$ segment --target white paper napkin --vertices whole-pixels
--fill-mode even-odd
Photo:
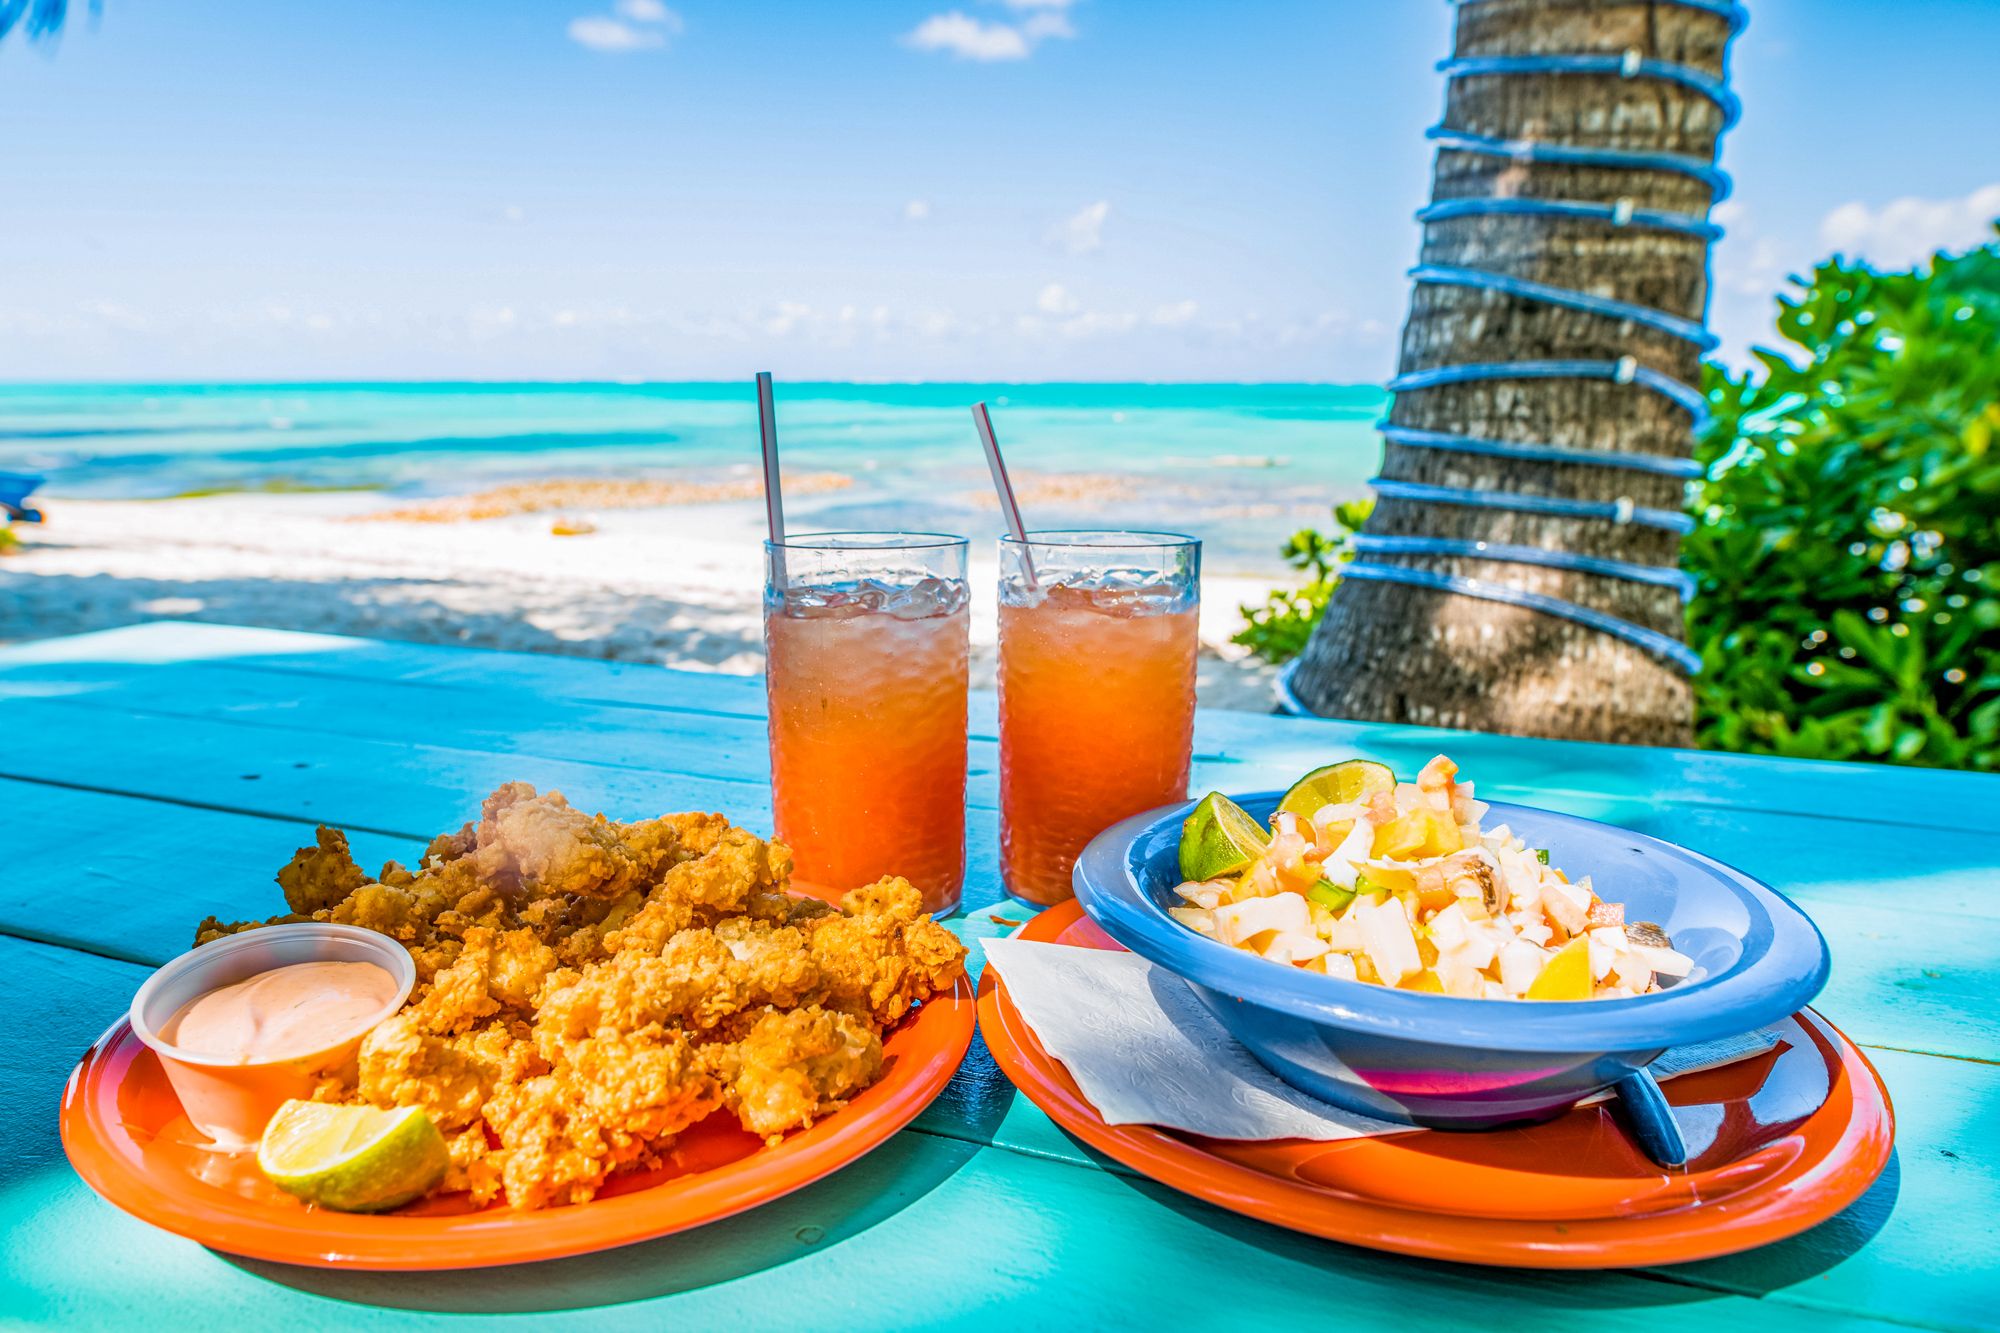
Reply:
[[[1009,939],[990,939],[985,944],[987,958],[1006,981],[1010,999],[1048,1052],[1061,1062],[1108,1125],[1151,1124],[1214,1138],[1242,1140],[1303,1139],[1330,1140],[1403,1132],[1410,1128],[1341,1110],[1291,1088],[1255,1060],[1178,978],[1132,953]],[[1777,1036],[1759,1031],[1741,1037],[1670,1050],[1651,1068],[1660,1079],[1716,1067],[1772,1049]]]

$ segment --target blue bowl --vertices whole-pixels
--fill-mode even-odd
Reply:
[[[1573,875],[1590,874],[1602,898],[1625,905],[1628,919],[1659,922],[1696,966],[1691,978],[1648,996],[1565,1003],[1470,999],[1404,991],[1307,972],[1217,943],[1173,920],[1181,825],[1192,803],[1156,809],[1116,824],[1093,841],[1075,864],[1074,887],[1083,909],[1113,940],[1181,978],[1255,1057],[1291,1086],[1340,1107],[1388,1120],[1440,1128],[1479,1129],[1551,1118],[1648,1064],[1666,1048],[1745,1033],[1794,1013],[1816,996],[1829,974],[1828,950],[1816,927],[1797,907],[1767,886],[1706,857],[1653,838],[1580,818],[1496,802],[1482,823],[1506,825]],[[1282,793],[1270,792],[1236,798],[1250,814],[1268,820]]]

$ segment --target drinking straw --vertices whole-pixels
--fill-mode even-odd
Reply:
[[[772,376],[769,372],[757,372],[756,381],[769,534],[773,549],[773,567],[774,581],[781,590],[786,582],[784,575],[784,548],[785,534]]]
[[[971,410],[985,453],[1004,519],[1016,540],[1022,544],[1023,570],[1030,588],[1035,587],[1036,581],[1027,545],[1027,532],[997,440],[986,403],[980,402],[973,405]]]

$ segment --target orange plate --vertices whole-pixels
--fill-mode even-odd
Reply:
[[[388,1215],[356,1215],[307,1208],[269,1185],[246,1156],[216,1154],[198,1145],[156,1058],[122,1020],[88,1051],[65,1087],[60,1130],[70,1161],[87,1184],[110,1202],[148,1223],[227,1253],[301,1265],[390,1270],[469,1268],[571,1256],[651,1239],[730,1216],[805,1186],[858,1159],[908,1123],[944,1089],[968,1049],[976,1020],[969,984],[962,977],[953,990],[924,1004],[887,1036],[883,1077],[835,1114],[769,1148],[724,1112],[712,1115],[680,1136],[668,1167],[624,1176],[588,1204],[519,1213],[501,1204],[473,1211],[462,1195],[432,1199]]]
[[[1111,1158],[1193,1197],[1279,1226],[1375,1249],[1476,1264],[1545,1268],[1608,1268],[1683,1262],[1741,1251],[1796,1234],[1836,1214],[1866,1192],[1888,1160],[1895,1126],[1886,1088],[1857,1048],[1810,1009],[1780,1025],[1781,1044],[1770,1054],[1664,1084],[1694,1154],[1686,1172],[1663,1171],[1640,1154],[1604,1105],[1583,1106],[1541,1126],[1484,1132],[1419,1131],[1335,1142],[1215,1140],[1145,1125],[1107,1126],[1060,1063],[1045,1051],[989,967],[979,991],[980,1026],[1000,1068],[1054,1122]],[[1035,917],[1020,937],[1089,948],[1119,949],[1071,901]]]

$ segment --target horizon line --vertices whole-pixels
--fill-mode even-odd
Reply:
[[[368,385],[379,384],[419,386],[450,385],[502,386],[515,385],[635,388],[662,386],[707,386],[754,382],[749,378],[634,378],[434,377],[367,376],[350,378],[94,378],[0,379],[0,389],[130,387],[190,388],[261,388]],[[960,378],[926,379],[797,378],[778,382],[793,385],[917,388],[971,386],[1009,388],[1071,387],[1232,387],[1383,388],[1379,381],[1294,379],[1245,380],[1173,379],[1056,379],[1034,380]]]

